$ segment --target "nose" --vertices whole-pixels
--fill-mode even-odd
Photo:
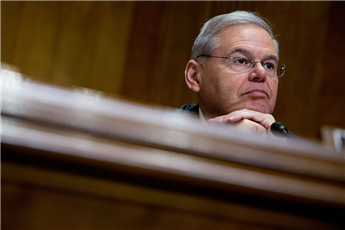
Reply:
[[[253,66],[252,69],[249,74],[249,79],[250,81],[263,82],[266,80],[267,76],[267,72],[265,68],[263,66],[261,61],[256,61],[258,62],[253,62]]]

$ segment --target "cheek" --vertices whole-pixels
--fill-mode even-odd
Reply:
[[[269,87],[271,91],[272,95],[271,95],[274,99],[274,101],[277,96],[278,86],[278,79],[276,79],[272,81],[269,85]]]
[[[240,95],[240,93],[243,88],[246,88],[246,84],[248,83],[247,79],[248,77],[244,74],[232,74],[229,77],[228,82],[227,80],[228,89],[231,90],[231,94],[236,95],[238,98]]]
[[[217,98],[222,101],[234,100],[235,98],[239,97],[238,93],[242,87],[245,83],[246,78],[245,74],[236,74],[230,73],[226,66],[219,66],[209,65],[204,70],[204,91],[207,91],[208,96],[211,96]]]

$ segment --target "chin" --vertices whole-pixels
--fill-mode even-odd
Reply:
[[[245,108],[247,109],[263,113],[270,114],[274,111],[271,109],[270,108],[267,104],[258,103],[254,103],[250,105]]]

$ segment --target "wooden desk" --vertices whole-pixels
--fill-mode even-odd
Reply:
[[[228,127],[200,124],[196,118],[181,116],[166,108],[145,106],[102,96],[96,92],[77,91],[26,81],[14,72],[2,71],[2,164],[2,229],[344,229],[345,196],[344,159],[342,155],[318,143],[286,142],[238,133]]]

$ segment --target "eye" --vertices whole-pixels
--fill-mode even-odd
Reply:
[[[244,58],[237,57],[239,58],[235,58],[233,59],[235,64],[240,64],[241,65],[248,64],[248,60],[247,60]]]
[[[264,62],[263,65],[264,68],[269,69],[275,69],[275,65],[272,63],[268,62]]]

